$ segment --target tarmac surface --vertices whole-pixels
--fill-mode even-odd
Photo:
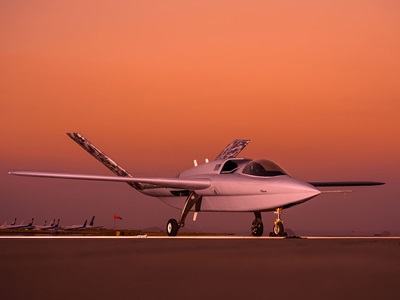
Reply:
[[[236,238],[202,238],[122,237],[65,237],[49,237],[44,238],[24,237],[13,238],[5,237],[0,238],[0,299],[8,299],[197,299],[400,299],[400,238],[322,238],[316,239]]]

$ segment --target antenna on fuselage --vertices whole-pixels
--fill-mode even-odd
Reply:
[[[194,166],[197,167],[198,165],[197,160],[194,160]]]

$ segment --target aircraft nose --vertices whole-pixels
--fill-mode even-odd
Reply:
[[[290,189],[295,193],[299,193],[304,194],[305,198],[309,198],[314,197],[320,194],[322,192],[310,184],[296,179],[291,178]]]

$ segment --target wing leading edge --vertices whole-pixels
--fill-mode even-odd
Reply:
[[[138,183],[149,184],[153,185],[158,188],[173,188],[180,189],[197,190],[209,188],[211,184],[211,180],[207,178],[191,179],[162,178],[147,178],[127,177],[105,176],[92,175],[59,173],[45,172],[16,171],[12,171],[8,173],[12,175],[35,177],[55,178],[64,179],[90,180],[99,181],[123,182],[130,183]]]

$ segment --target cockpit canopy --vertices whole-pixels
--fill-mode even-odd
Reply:
[[[254,160],[249,162],[243,169],[242,173],[245,174],[256,176],[260,176],[267,177],[271,176],[288,175],[286,171],[277,164],[271,161],[264,159],[260,159],[258,160]]]

